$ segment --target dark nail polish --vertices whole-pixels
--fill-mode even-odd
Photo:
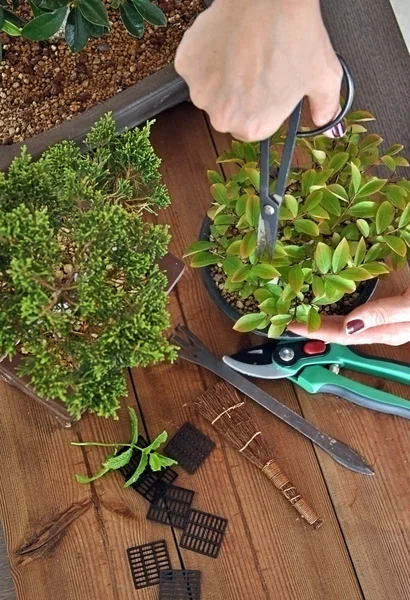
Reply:
[[[356,333],[364,328],[364,322],[361,320],[357,319],[351,321],[347,323],[346,328],[346,334],[349,335]]]
[[[332,130],[332,133],[335,138],[340,138],[344,136],[346,132],[344,127],[343,123],[339,123],[339,124],[335,126]]]

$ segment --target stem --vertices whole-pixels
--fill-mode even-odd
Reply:
[[[112,447],[133,447],[133,445],[128,443],[108,443],[88,442],[71,442],[71,445],[78,446],[91,446]]]

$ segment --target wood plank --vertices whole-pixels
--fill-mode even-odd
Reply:
[[[261,475],[239,457],[189,406],[196,396],[215,379],[191,365],[179,360],[175,366],[163,365],[147,370],[134,370],[133,376],[144,415],[150,427],[158,428],[159,422],[173,432],[186,420],[192,421],[217,441],[217,448],[195,477],[181,476],[181,481],[197,491],[196,506],[229,517],[229,528],[223,551],[217,561],[183,551],[183,559],[189,567],[201,568],[204,572],[204,597],[235,599],[289,598],[310,599],[316,598],[351,599],[362,597],[332,506],[310,443],[252,403],[251,409],[263,432],[273,444],[278,462],[307,499],[325,519],[325,524],[317,533],[295,518],[295,512]],[[174,202],[161,218],[171,224],[173,236],[172,252],[180,257],[185,247],[197,237],[202,219],[210,202],[209,188],[206,177],[206,168],[214,168],[216,155],[201,114],[190,106],[181,106],[160,117],[153,132],[154,146],[163,160],[163,175]],[[234,351],[249,338],[232,332],[231,325],[208,298],[202,285],[199,272],[188,269],[177,290],[178,305],[173,298],[171,308],[174,324],[184,318],[191,329],[217,354]],[[264,386],[294,409],[299,410],[295,394],[286,381]]]
[[[1,521],[0,522],[0,600],[16,600],[14,584],[13,583],[11,571],[5,543],[3,529]]]
[[[163,538],[167,540],[174,568],[179,566],[171,531],[165,527],[153,527],[145,518],[147,507],[142,499],[132,490],[123,490],[121,474],[113,474],[92,485],[79,485],[74,478],[74,474],[97,471],[104,449],[83,449],[70,446],[70,441],[86,440],[115,441],[129,438],[128,418],[125,414],[127,403],[137,406],[131,387],[122,408],[120,421],[105,420],[90,416],[84,417],[74,429],[63,429],[46,409],[11,386],[0,383],[0,403],[2,414],[0,425],[0,453],[5,458],[0,465],[0,507],[18,600],[85,600],[99,598],[114,600],[136,598],[128,566],[126,551],[127,547]],[[157,587],[139,591],[139,598],[152,600],[157,597]],[[32,552],[22,551],[29,544]]]

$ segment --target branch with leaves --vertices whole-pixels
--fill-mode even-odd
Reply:
[[[135,409],[128,407],[131,425],[131,441],[127,443],[74,442],[70,444],[74,446],[87,446],[108,447],[113,448],[112,453],[108,454],[98,472],[94,475],[90,477],[80,475],[76,475],[77,482],[85,484],[90,483],[102,477],[110,471],[117,470],[127,465],[131,460],[135,452],[140,453],[140,460],[137,468],[133,474],[125,483],[123,487],[128,487],[135,483],[149,466],[152,471],[158,471],[169,466],[177,464],[177,461],[167,457],[157,451],[160,446],[167,440],[168,435],[166,431],[162,431],[152,443],[145,447],[138,446],[139,431],[138,424],[138,420]]]
[[[239,317],[234,328],[242,332],[269,327],[269,337],[279,337],[292,320],[307,324],[309,331],[316,331],[321,325],[321,311],[340,302],[345,295],[354,294],[363,282],[387,275],[391,268],[402,269],[410,256],[410,181],[396,174],[397,167],[409,167],[408,160],[401,155],[403,145],[395,144],[381,152],[382,137],[368,132],[362,123],[375,120],[369,112],[357,111],[347,116],[347,131],[345,137],[335,140],[322,136],[297,140],[306,153],[307,167],[291,170],[288,187],[279,215],[279,236],[272,261],[266,255],[259,259],[256,251],[259,216],[259,144],[233,142],[231,152],[226,152],[219,158],[218,163],[235,163],[240,169],[226,180],[216,170],[208,171],[213,199],[208,215],[212,221],[209,239],[195,242],[186,250],[185,256],[189,256],[192,268],[216,266],[222,274],[218,284],[228,293],[233,293],[241,300],[253,299],[259,309]],[[279,130],[272,139],[271,164],[273,168],[281,163],[278,148],[284,142],[283,131]],[[383,179],[370,172],[377,166],[390,172]],[[271,177],[270,192],[275,191],[276,179]]]

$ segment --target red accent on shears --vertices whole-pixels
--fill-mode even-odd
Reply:
[[[326,344],[322,341],[308,341],[303,347],[303,352],[307,355],[318,355],[323,354],[326,350]]]

